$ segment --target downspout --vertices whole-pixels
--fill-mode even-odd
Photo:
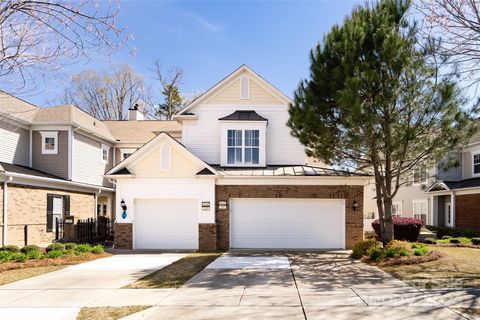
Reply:
[[[8,215],[8,183],[12,181],[13,179],[12,177],[8,177],[8,180],[4,181],[3,186],[3,218],[2,239],[2,246],[6,246],[7,245]]]

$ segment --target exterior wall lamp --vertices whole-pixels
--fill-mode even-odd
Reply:
[[[122,199],[120,203],[120,205],[123,211],[122,214],[122,219],[126,219],[127,215],[126,211],[127,209],[127,207],[123,198]]]
[[[356,210],[358,206],[358,204],[357,200],[354,200],[352,206],[353,211],[357,211]]]

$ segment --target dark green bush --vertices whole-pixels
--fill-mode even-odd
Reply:
[[[380,244],[374,239],[370,239],[368,240],[364,240],[357,242],[354,246],[352,250],[352,258],[357,259],[359,259],[366,255],[367,255],[368,250],[373,247],[378,247]]]
[[[437,238],[443,238],[443,236],[449,236],[453,238],[462,237],[472,238],[476,237],[480,237],[480,231],[472,229],[454,228],[442,226],[426,226],[428,230],[437,232]]]
[[[64,246],[65,246],[65,250],[73,250],[75,249],[77,245],[74,243],[65,243]]]
[[[411,255],[410,254],[407,250],[403,250],[399,252],[399,255],[403,257]]]
[[[9,251],[0,251],[0,263],[2,263],[10,261],[12,257],[13,253]]]
[[[16,253],[12,253],[11,261],[12,260],[18,262],[24,262],[28,260],[27,255],[21,252],[14,252]]]
[[[461,240],[457,238],[451,238],[450,240],[449,238],[449,243],[453,244],[457,244],[461,243]]]
[[[42,253],[39,251],[30,251],[26,253],[25,254],[29,260],[36,260],[41,258],[42,257]]]
[[[56,250],[50,250],[52,251],[47,251],[47,253],[45,255],[46,259],[47,258],[53,259],[61,257],[64,255],[64,251]]]
[[[383,258],[384,256],[384,251],[382,248],[378,247],[373,247],[369,249],[367,253],[371,260],[373,261],[377,261]]]
[[[437,244],[437,240],[434,238],[426,238],[424,241],[424,243],[429,244]]]
[[[399,253],[398,251],[393,248],[389,248],[387,247],[384,252],[386,257],[391,258],[392,258],[398,255]]]
[[[96,254],[100,254],[104,252],[104,247],[101,245],[96,245],[92,247],[90,252]]]
[[[21,250],[21,252],[25,253],[34,252],[40,252],[41,250],[41,248],[39,246],[35,245],[28,245],[24,246]]]
[[[46,250],[48,254],[49,252],[53,251],[59,251],[63,252],[65,250],[65,246],[63,244],[59,243],[54,243],[47,246]]]
[[[74,251],[77,252],[82,253],[86,253],[91,252],[92,248],[92,246],[88,244],[79,244],[75,247]]]
[[[12,252],[13,253],[20,252],[20,248],[18,246],[14,245],[9,245],[2,247],[1,250],[4,251]]]
[[[472,244],[476,245],[480,245],[480,237],[476,237],[471,239]]]

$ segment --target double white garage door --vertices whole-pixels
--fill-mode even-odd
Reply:
[[[230,247],[235,248],[278,248],[333,249],[345,247],[345,227],[344,200],[310,199],[284,199],[244,198],[230,200]],[[198,249],[198,236],[199,206],[197,200],[175,199],[157,200],[136,200],[134,228],[135,248],[140,249]]]

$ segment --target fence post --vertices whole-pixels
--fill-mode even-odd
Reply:
[[[28,245],[28,226],[26,223],[24,226],[24,244],[25,246]]]

